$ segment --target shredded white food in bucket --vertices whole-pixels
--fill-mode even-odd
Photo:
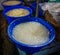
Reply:
[[[11,6],[12,5],[16,5],[22,3],[19,1],[7,1],[2,4],[4,5]]]
[[[24,23],[16,25],[14,29],[13,30],[13,34],[15,39],[20,42],[26,44],[33,45],[38,44],[42,44],[48,41],[49,39],[49,31],[46,27],[41,24],[37,22],[28,22]]]
[[[21,8],[17,9],[15,9],[11,10],[6,13],[8,16],[15,17],[20,17],[25,16],[29,14],[29,11],[25,9]]]

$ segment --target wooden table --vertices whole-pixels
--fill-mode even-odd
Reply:
[[[5,17],[3,16],[2,11],[0,11],[0,33],[1,33],[1,36],[0,36],[0,42],[2,43],[0,45],[1,48],[0,48],[1,50],[0,50],[0,53],[2,55],[3,54],[3,55],[19,55],[18,52],[15,46],[9,39],[7,34],[7,27],[8,27],[8,24]],[[60,42],[60,28],[59,27],[54,26],[56,30],[56,32],[57,34],[56,34],[56,39],[55,39],[57,42]],[[48,20],[50,16],[49,16],[49,14],[46,13],[45,17],[46,16],[46,20],[48,20],[50,23],[52,20]],[[49,17],[48,16],[49,16]],[[58,28],[59,28],[59,29]]]

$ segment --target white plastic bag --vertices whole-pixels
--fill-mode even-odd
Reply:
[[[60,3],[44,3],[44,5],[40,7],[45,11],[48,10],[51,15],[52,13],[53,18],[58,22],[59,25],[60,23]],[[40,5],[41,5],[41,4],[40,3]]]

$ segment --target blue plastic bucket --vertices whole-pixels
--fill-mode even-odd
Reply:
[[[36,12],[36,8],[37,4],[36,3],[32,3],[30,6],[33,11],[35,17]],[[41,9],[40,5],[39,7],[38,16],[41,17],[45,16],[44,15],[44,11]]]
[[[21,19],[17,19],[15,20],[11,23],[10,24],[8,27],[8,34],[10,39],[17,47],[18,48],[26,52],[31,53],[32,53],[32,54],[41,50],[41,48],[45,47],[46,46],[52,42],[54,40],[55,36],[55,31],[53,27],[52,28],[51,24],[44,20],[39,18],[23,18]],[[49,30],[50,34],[49,35],[49,39],[46,43],[38,45],[32,45],[34,46],[30,45],[27,45],[23,43],[22,43],[15,39],[12,33],[13,33],[13,29],[16,25],[26,22],[33,22],[31,21],[37,22],[43,25]]]
[[[23,18],[30,17],[32,14],[32,9],[26,6],[14,6],[16,7],[11,7],[7,9],[4,10],[3,13],[6,18],[8,22],[9,23],[10,23],[14,20],[19,18]],[[29,13],[29,14],[25,16],[19,17],[12,17],[5,14],[11,10],[15,9],[19,9],[20,8],[25,9],[30,12]]]
[[[5,4],[3,3],[8,1],[4,1],[0,4],[4,7],[4,9],[10,8],[8,7],[13,7],[22,5],[24,3],[21,1],[18,2],[22,2],[21,3],[14,5],[3,5]]]

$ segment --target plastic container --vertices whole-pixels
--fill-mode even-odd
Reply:
[[[50,14],[53,16],[53,20],[54,18],[59,25],[60,27],[60,3],[56,3],[51,6],[53,7],[49,6],[51,7],[49,10]]]
[[[8,22],[9,23],[10,23],[14,20],[19,18],[23,18],[30,17],[32,14],[32,9],[28,7],[24,6],[14,6],[16,7],[11,7],[7,9],[4,10],[3,13],[6,18]],[[6,15],[7,12],[14,9],[19,9],[20,8],[25,9],[29,11],[29,14],[25,16],[19,17],[13,17]]]
[[[32,54],[41,50],[41,48],[45,47],[46,46],[52,42],[54,40],[55,36],[55,31],[53,27],[50,25],[52,24],[50,24],[46,21],[40,18],[23,18],[21,19],[17,19],[15,20],[11,23],[10,24],[8,27],[8,34],[10,39],[17,47],[18,48],[28,53],[31,53]],[[49,38],[49,39],[46,43],[39,45],[32,45],[34,46],[30,45],[27,45],[23,43],[19,42],[17,41],[19,40],[15,40],[14,36],[12,35],[13,31],[12,33],[14,27],[19,24],[23,23],[24,22],[32,22],[32,21],[41,23],[43,25],[48,29],[50,33]]]
[[[32,3],[30,6],[32,9],[34,13],[34,17],[36,13],[36,8],[37,4],[36,3]],[[39,15],[37,16],[42,17],[44,16],[44,13],[40,6],[39,7],[39,12],[38,10],[39,14]]]
[[[56,12],[50,11],[50,12],[53,17],[53,20],[54,18],[59,25],[60,23],[60,12]]]
[[[18,2],[22,2],[21,3],[13,5],[4,5],[4,2],[8,2],[6,1],[5,1],[1,3],[5,10],[6,9],[10,7],[13,7],[22,5],[24,3],[21,1]]]

